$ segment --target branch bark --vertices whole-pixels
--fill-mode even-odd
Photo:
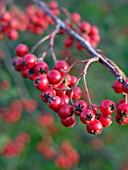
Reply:
[[[47,14],[53,19],[56,24],[60,26],[60,28],[64,29],[66,32],[79,42],[80,42],[83,47],[94,57],[98,57],[100,59],[99,62],[109,69],[109,70],[115,77],[120,83],[122,83],[123,86],[128,89],[128,83],[124,80],[126,79],[122,74],[121,76],[121,72],[116,69],[115,66],[108,61],[107,61],[106,57],[104,57],[100,54],[93,48],[92,47],[88,42],[88,41],[85,40],[78,34],[73,30],[72,29],[67,27],[65,23],[59,18],[54,15],[53,14],[47,5],[43,2],[39,0],[32,0],[32,2],[33,2],[37,5]]]

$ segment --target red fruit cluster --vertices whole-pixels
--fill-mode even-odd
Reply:
[[[27,132],[23,132],[17,136],[14,141],[10,141],[7,143],[5,145],[2,151],[2,155],[6,157],[14,157],[18,155],[23,151],[25,147],[25,143],[29,142],[30,138],[29,134],[25,133]]]
[[[73,29],[76,32],[80,34],[83,39],[87,41],[94,47],[96,47],[100,41],[100,39],[99,32],[97,27],[90,24],[89,22],[85,21],[81,21],[81,17],[79,13],[75,13],[71,14],[71,20],[68,20],[68,24],[67,21],[65,22],[68,27]],[[73,37],[69,36],[64,40],[64,43],[65,47],[69,48],[73,45],[75,45],[78,50],[82,50],[84,49],[81,44],[73,39]]]
[[[29,100],[25,99],[23,100],[13,100],[10,104],[9,108],[8,109],[3,107],[1,108],[0,109],[0,113],[3,118],[6,122],[14,123],[20,120],[22,115],[23,110],[24,110],[31,113],[32,112],[36,109],[37,105],[37,102],[31,99]]]
[[[47,131],[48,131],[49,134],[54,135],[52,134],[57,134],[59,132],[59,128],[56,124],[54,118],[54,116],[52,114],[48,113],[43,113],[42,115],[38,117],[38,121],[39,125],[40,125]]]
[[[47,159],[51,159],[55,157],[56,155],[56,150],[54,146],[52,146],[52,139],[49,137],[45,137],[42,141],[37,144],[37,150]]]
[[[51,140],[53,139],[48,136],[44,138],[41,142],[37,144],[37,150],[47,159],[54,159],[56,166],[60,168],[68,169],[73,167],[77,165],[79,161],[79,155],[75,149],[73,147],[69,141],[63,141],[60,146],[55,145],[55,147],[53,141]]]
[[[51,17],[44,13],[41,8],[33,6],[34,5],[30,5],[26,7],[25,11],[21,12],[18,8],[14,7],[13,7],[8,10],[0,9],[0,39],[1,41],[6,34],[8,38],[12,40],[16,40],[18,39],[18,35],[20,31],[29,31],[37,34],[41,34],[44,30],[48,29],[48,25],[50,24],[54,24],[54,22],[51,18]],[[50,1],[48,5],[51,9],[52,13],[57,16],[59,15],[59,10],[57,9],[58,5],[56,1]]]
[[[61,144],[60,148],[61,150],[59,154],[57,156],[55,160],[56,167],[57,166],[60,168],[68,169],[73,167],[77,165],[79,161],[79,155],[78,153],[73,147],[69,141],[63,141]]]
[[[21,44],[16,47],[16,52],[17,56],[13,58],[12,63],[14,67],[15,70],[21,72],[22,76],[29,79],[33,80],[35,88],[36,88],[41,91],[41,98],[43,102],[48,103],[48,107],[53,110],[57,113],[63,126],[67,127],[71,127],[75,125],[76,123],[76,119],[75,115],[80,116],[80,118],[81,122],[87,125],[86,128],[88,133],[95,134],[100,134],[102,131],[103,127],[108,127],[112,123],[112,119],[111,114],[114,112],[115,108],[115,103],[111,100],[104,100],[101,102],[99,107],[95,105],[93,105],[89,106],[86,101],[80,99],[81,95],[81,90],[77,85],[76,87],[77,78],[67,73],[69,68],[69,67],[68,63],[63,60],[58,60],[54,65],[53,70],[49,70],[49,68],[46,62],[42,61],[39,59],[33,54],[29,53],[29,51],[26,45],[22,44]],[[50,120],[51,122],[52,118],[51,119],[46,116],[47,117],[42,117],[40,120],[40,124],[42,124],[41,121],[44,122],[45,118]],[[75,101],[73,105],[69,102],[71,102],[71,98]],[[117,118],[122,120],[122,114]],[[100,110],[100,115],[98,111],[98,110]],[[43,126],[45,126],[45,123],[48,124],[45,122]],[[124,120],[124,116],[123,114],[123,118]],[[73,90],[70,89],[73,88]]]
[[[117,107],[117,109],[115,117],[116,122],[122,125],[124,125],[128,124],[128,106],[127,101],[126,101],[123,99],[122,99],[118,101],[116,105]],[[116,93],[121,93],[126,95],[128,94],[128,90],[118,81],[116,80],[113,85],[113,88]],[[126,82],[128,82],[128,79],[126,79]]]

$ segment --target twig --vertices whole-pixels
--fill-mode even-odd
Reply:
[[[56,24],[60,26],[60,28],[64,29],[66,32],[79,42],[80,42],[81,45],[94,57],[96,57],[100,58],[100,63],[101,63],[107,67],[110,71],[116,78],[120,83],[122,83],[128,90],[128,84],[125,80],[115,68],[113,65],[104,58],[94,49],[92,47],[89,42],[85,40],[78,34],[73,30],[71,28],[67,27],[65,23],[60,19],[54,15],[45,3],[39,0],[32,0],[34,3],[41,7],[43,11],[49,15],[55,22]]]

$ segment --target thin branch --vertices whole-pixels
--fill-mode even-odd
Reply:
[[[54,15],[45,3],[39,0],[31,0],[40,7],[41,7],[43,11],[49,15],[55,22],[58,25],[63,29],[70,35],[79,42],[80,42],[80,43],[93,57],[97,57],[100,58],[100,63],[101,63],[107,67],[110,71],[116,78],[120,83],[122,83],[128,90],[128,84],[125,80],[115,68],[114,65],[113,65],[109,62],[100,54],[94,49],[92,47],[89,42],[85,40],[78,34],[73,30],[71,28],[67,27],[65,23],[60,19]]]
[[[48,35],[46,36],[36,43],[32,48],[31,53],[33,53],[37,48],[37,47],[51,37],[49,36],[51,35]]]

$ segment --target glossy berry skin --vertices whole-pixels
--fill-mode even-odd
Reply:
[[[61,105],[68,104],[69,104],[70,100],[68,96],[64,94],[60,96],[61,100]]]
[[[79,27],[79,28],[81,32],[85,32],[89,33],[91,28],[91,26],[87,21],[86,23],[85,21],[81,23]]]
[[[10,22],[8,21],[12,18],[11,17],[10,13],[6,11],[5,13],[4,11],[4,13],[0,15],[0,21],[5,22]]]
[[[120,104],[124,104],[125,102],[125,100],[123,99],[119,99],[121,100],[117,101],[116,106],[117,108]]]
[[[60,108],[61,104],[61,98],[59,96],[55,96],[55,97],[49,99],[48,104],[49,108],[50,108],[55,111],[56,111]]]
[[[88,109],[89,108],[88,104],[84,101],[82,100],[78,100],[74,103],[73,107],[73,111],[76,115],[80,116],[81,112],[85,109]]]
[[[99,113],[98,119],[101,123],[103,127],[109,127],[110,126],[112,122],[112,118],[111,115],[105,115],[101,113],[100,115]]]
[[[97,114],[98,113],[98,109],[99,109],[97,105],[93,104],[91,105],[93,106],[91,106],[94,113]]]
[[[58,89],[60,90],[56,90],[56,94],[57,96],[61,96],[66,92],[60,89],[65,89],[66,87],[67,86],[63,83],[61,84],[58,86],[57,85],[57,89]]]
[[[81,18],[81,17],[79,13],[73,13],[71,16],[72,21],[75,23],[76,23],[80,22]]]
[[[66,48],[70,48],[73,44],[73,38],[69,36],[64,40],[64,44]]]
[[[41,97],[42,101],[46,102],[46,103],[55,96],[56,96],[56,91],[49,87],[41,93]]]
[[[77,80],[78,79],[74,76],[69,77],[71,78],[70,83],[68,85],[70,88],[74,86],[76,84]]]
[[[88,109],[84,109],[80,115],[80,121],[81,119],[82,123],[87,124],[91,124],[95,119],[95,114],[92,110]]]
[[[50,70],[52,71],[48,71],[47,76],[50,83],[54,84],[58,84],[61,80],[62,77],[59,71],[55,70]]]
[[[21,71],[21,73],[22,77],[27,78],[28,78],[28,75],[29,69],[25,69]]]
[[[128,124],[128,116],[126,115],[122,115],[116,114],[115,116],[115,120],[118,124],[123,125],[124,125]]]
[[[116,80],[113,85],[113,88],[116,93],[122,93],[123,91],[123,86],[120,82]]]
[[[61,120],[62,125],[69,128],[74,126],[76,123],[76,118],[73,114],[69,119],[66,120],[62,119]]]
[[[95,119],[92,123],[87,125],[86,128],[88,133],[98,135],[96,134],[100,134],[102,131],[103,127],[100,121]]]
[[[17,55],[21,57],[25,56],[28,52],[29,51],[27,46],[24,44],[19,44],[16,48],[15,52],[16,52]]]
[[[22,58],[21,58],[17,56],[12,59],[12,64],[14,68],[16,71],[20,71],[24,69],[23,65],[22,64]]]
[[[42,90],[42,91],[47,89],[49,84],[49,82],[46,76],[42,75],[39,75],[39,77],[38,75],[34,81],[34,85],[38,90]]]
[[[109,115],[113,113],[115,108],[115,103],[111,100],[103,100],[100,104],[100,109],[101,113],[105,115]]]
[[[69,105],[69,104],[65,104],[61,106],[58,111],[58,115],[60,118],[65,120],[70,118],[70,116],[72,116],[73,111],[72,106]]]
[[[23,66],[29,69],[34,67],[37,62],[37,60],[36,56],[30,53],[28,54],[23,57],[23,61],[22,62]]]
[[[48,64],[43,61],[41,61],[37,63],[34,69],[34,71],[36,75],[42,75],[47,73],[49,69],[48,65],[46,65]]]
[[[77,100],[81,97],[81,93],[82,93],[80,88],[77,86],[76,86],[73,92],[72,98],[73,100]],[[67,93],[66,94],[70,97],[72,93],[72,91],[67,91]]]
[[[63,60],[60,60],[56,62],[54,66],[54,69],[59,71],[63,78],[64,75],[65,76],[66,73],[69,67],[68,63],[67,62]]]
[[[8,31],[7,35],[9,39],[13,40],[17,40],[18,38],[18,32],[14,29],[9,31]]]
[[[117,110],[117,114],[121,116],[128,116],[128,104],[124,103],[119,105],[118,104]]]

